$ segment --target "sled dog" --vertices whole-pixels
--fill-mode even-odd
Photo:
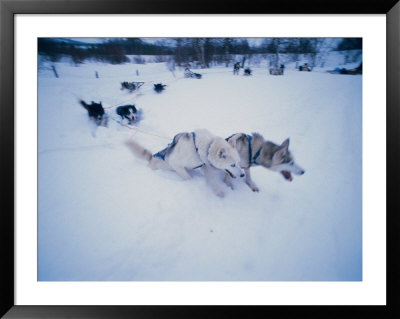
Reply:
[[[87,110],[89,118],[98,126],[107,126],[107,117],[104,111],[104,109],[101,102],[100,103],[96,103],[92,101],[91,104],[87,104],[84,100],[79,100],[80,104]]]
[[[236,133],[226,139],[229,143],[235,147],[240,156],[240,166],[245,170],[245,183],[255,192],[260,191],[251,178],[250,171],[250,167],[260,165],[273,171],[280,172],[285,179],[291,182],[293,178],[291,174],[301,175],[305,173],[305,171],[295,163],[292,155],[288,149],[289,145],[289,138],[284,141],[280,146],[269,141],[265,141],[262,135],[255,133],[248,135],[244,133]],[[231,180],[229,175],[225,174],[224,182],[232,188]]]
[[[131,105],[126,105],[118,106],[116,109],[116,113],[120,116],[122,120],[126,119],[128,122],[128,124],[133,124],[137,119],[137,110],[134,104]]]
[[[156,83],[158,84],[152,84],[154,85],[153,90],[154,88],[155,92],[160,93],[164,90],[165,90],[165,88],[167,85],[160,83]]]
[[[132,92],[139,89],[144,83],[145,82],[129,82],[125,81],[121,83],[121,90],[126,89],[130,91],[128,92]]]
[[[154,155],[135,141],[131,139],[126,141],[126,144],[136,156],[147,161],[149,167],[153,169],[170,170],[174,171],[185,180],[192,178],[188,171],[201,167],[208,182],[210,184],[217,196],[224,197],[223,184],[221,180],[220,171],[225,172],[229,177],[236,178],[237,176],[244,177],[244,172],[240,167],[240,158],[238,153],[234,147],[224,139],[216,136],[204,129],[200,129],[193,132],[186,132],[177,134],[166,148]]]
[[[239,74],[240,66],[240,62],[236,62],[234,65],[233,75],[234,73],[234,75],[238,75]]]
[[[184,72],[184,77],[187,78],[194,78],[201,79],[202,77],[202,75],[201,74],[192,72],[189,68],[186,68]]]

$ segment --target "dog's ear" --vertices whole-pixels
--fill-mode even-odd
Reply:
[[[273,156],[273,160],[277,162],[278,163],[282,161],[287,152],[287,149],[285,148],[280,148],[278,151],[277,150]]]
[[[230,147],[231,145],[234,149],[235,147],[235,143],[233,139],[229,139],[228,142],[229,145],[230,143]]]
[[[82,100],[79,101],[82,106],[87,110],[88,110],[88,105],[86,104],[87,103]]]
[[[288,149],[289,145],[289,138],[288,138],[282,142],[281,147],[284,148]]]
[[[221,148],[218,150],[218,154],[219,158],[226,158],[226,152],[225,148]]]

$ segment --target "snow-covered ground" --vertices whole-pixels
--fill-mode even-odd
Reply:
[[[288,66],[284,76],[271,76],[265,67],[253,68],[253,76],[233,76],[231,68],[215,68],[195,71],[204,74],[201,80],[183,78],[183,70],[176,69],[174,76],[164,63],[109,65],[98,63],[86,63],[78,67],[64,62],[55,64],[60,78],[55,78],[51,70],[40,69],[38,77],[39,93],[38,200],[38,254],[39,280],[46,281],[360,281],[362,275],[362,76],[327,74],[321,69],[311,72],[299,72]],[[136,159],[123,143],[127,138],[134,138],[154,152],[163,149],[175,134],[203,127],[225,138],[236,132],[258,132],[271,142],[280,143],[290,136],[290,148],[298,164],[307,171],[303,176],[295,176],[291,184],[278,174],[260,167],[251,168],[253,179],[260,189],[260,193],[253,193],[242,180],[234,180],[234,190],[227,189],[225,198],[216,197],[199,170],[193,171],[193,179],[185,182],[173,172],[153,171],[143,161]],[[93,128],[84,109],[78,103],[78,97],[88,101],[101,101],[111,119],[108,127]],[[143,112],[136,130],[119,125],[114,106],[133,103]],[[121,81],[145,81],[137,94],[120,90]],[[151,88],[158,81],[168,85],[163,93],[157,94]]]

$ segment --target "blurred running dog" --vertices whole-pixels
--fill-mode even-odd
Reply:
[[[99,103],[92,102],[91,104],[87,104],[84,100],[79,100],[80,104],[88,111],[88,115],[91,120],[98,126],[107,126],[107,120],[108,120],[101,102]]]
[[[128,124],[132,124],[136,122],[137,120],[137,113],[138,113],[136,108],[135,105],[121,105],[123,106],[118,106],[116,109],[116,113],[120,116],[122,120],[126,119],[128,122]]]
[[[132,92],[140,88],[144,83],[145,82],[129,82],[125,81],[121,83],[121,90],[126,89],[130,91],[128,92]]]
[[[235,75],[239,75],[240,66],[240,62],[236,62],[234,65],[233,74]]]
[[[186,68],[184,72],[184,77],[187,78],[194,78],[201,79],[202,77],[202,75],[198,73],[193,72],[188,68]]]
[[[244,68],[244,75],[246,76],[250,76],[252,74],[252,70],[250,68],[246,68],[245,70]]]
[[[153,85],[155,86],[153,87],[154,89],[157,93],[161,93],[164,89],[165,91],[165,87],[168,86],[161,83],[158,83]]]
[[[280,146],[269,141],[265,141],[262,135],[255,133],[249,135],[242,133],[236,133],[226,139],[229,143],[235,147],[240,156],[240,166],[244,169],[246,177],[244,182],[255,192],[260,191],[251,178],[250,171],[250,167],[260,165],[273,171],[280,172],[285,179],[289,181],[293,180],[291,173],[298,175],[302,175],[306,172],[301,167],[295,164],[294,159],[288,149],[289,145],[289,139],[286,139]],[[225,174],[224,182],[229,186],[232,187],[231,181],[229,175]]]
[[[226,172],[230,177],[235,178],[238,176],[244,177],[244,173],[240,166],[240,158],[238,153],[234,147],[224,139],[216,136],[204,129],[200,129],[190,133],[188,132],[177,134],[173,139],[172,143],[168,145],[165,149],[153,155],[150,151],[131,139],[125,142],[136,156],[147,161],[149,167],[153,169],[170,170],[174,171],[185,180],[192,178],[188,171],[201,167],[208,182],[210,184],[217,196],[223,197],[225,195],[221,178],[220,173]]]

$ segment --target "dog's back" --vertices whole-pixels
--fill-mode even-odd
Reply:
[[[116,113],[121,116],[125,116],[130,114],[133,113],[137,113],[137,109],[136,109],[135,105],[121,105],[123,106],[118,106],[116,109]]]
[[[162,92],[165,88],[166,85],[165,85],[161,83],[156,83],[158,84],[154,84],[154,90],[158,93]]]
[[[87,110],[89,118],[93,120],[97,125],[106,124],[107,123],[103,123],[105,119],[105,112],[101,102],[99,103],[92,102],[91,104],[87,104],[84,100],[79,100],[80,104]]]

